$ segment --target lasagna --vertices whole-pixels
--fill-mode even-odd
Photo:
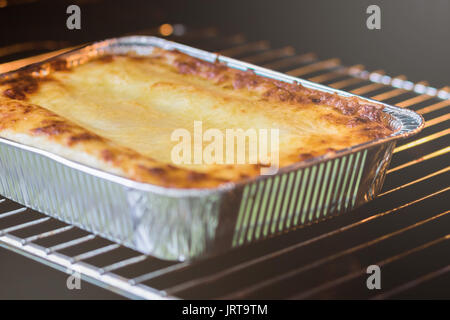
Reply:
[[[386,137],[393,132],[382,106],[354,97],[349,98],[307,88],[297,83],[288,83],[259,76],[252,72],[233,69],[219,62],[207,62],[176,51],[169,51],[155,48],[150,55],[124,54],[109,54],[92,58],[73,67],[63,58],[21,70],[8,77],[0,78],[0,137],[45,150],[76,162],[140,182],[175,188],[213,188],[231,182],[239,182],[261,175],[261,169],[272,164],[265,161],[217,161],[174,161],[174,148],[182,142],[174,141],[174,132],[179,129],[192,134],[191,146],[196,135],[195,124],[201,124],[203,132],[224,133],[231,129],[260,131],[277,129],[277,164],[280,168],[376,139]],[[223,151],[220,144],[215,145],[214,153],[230,154],[223,142]],[[275,147],[266,149],[265,159],[269,159]],[[250,146],[245,159],[250,159]],[[209,144],[202,140],[201,147]]]

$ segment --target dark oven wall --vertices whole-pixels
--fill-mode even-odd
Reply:
[[[406,74],[413,81],[428,80],[432,86],[441,87],[448,84],[450,45],[448,39],[450,27],[450,0],[398,0],[394,1],[368,0],[301,0],[297,1],[241,0],[214,1],[206,0],[149,1],[145,0],[84,0],[80,1],[50,0],[2,0],[0,6],[0,32],[0,46],[30,41],[45,40],[55,41],[43,45],[36,53],[69,44],[74,44],[117,36],[155,27],[163,23],[182,23],[192,28],[216,27],[222,34],[242,33],[250,40],[270,40],[274,47],[292,45],[299,52],[314,51],[322,58],[340,57],[346,65],[359,63],[364,64],[370,70],[383,69],[390,75]],[[81,7],[81,30],[68,30],[66,26],[67,15],[66,10],[71,3]],[[379,5],[381,12],[381,29],[369,30],[365,24],[369,16],[365,11],[372,4]],[[0,55],[1,61],[21,57],[18,53],[4,54]]]

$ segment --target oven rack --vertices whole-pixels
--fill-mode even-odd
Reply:
[[[249,62],[399,106],[410,108],[423,115],[427,125],[419,135],[401,142],[397,147],[380,197],[344,216],[332,218],[313,225],[233,250],[223,255],[189,263],[168,262],[138,253],[22,206],[7,199],[0,198],[0,245],[69,274],[77,272],[87,281],[130,298],[145,299],[214,298],[352,298],[385,299],[403,297],[429,297],[432,288],[436,296],[449,298],[450,270],[450,232],[444,227],[450,225],[448,205],[449,151],[448,143],[450,94],[448,87],[437,89],[429,86],[425,80],[414,84],[404,76],[389,76],[382,70],[369,72],[361,65],[346,67],[337,58],[319,59],[315,53],[298,53],[290,46],[272,49],[268,41],[247,41],[244,35],[221,36],[213,29],[189,31],[182,36],[169,36],[168,38],[207,50],[214,51]],[[387,288],[380,292],[369,291],[365,286],[366,267],[370,264],[378,264],[388,273]],[[51,52],[43,55],[1,64],[0,71],[4,72],[55,54]],[[157,34],[158,29],[140,31],[140,34]]]

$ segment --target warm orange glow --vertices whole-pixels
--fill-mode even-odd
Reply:
[[[384,85],[385,84],[377,83],[373,83],[353,90],[352,89],[352,93],[360,95],[363,94],[382,88]]]
[[[331,87],[338,89],[340,89],[347,86],[359,83],[364,81],[364,79],[355,77],[353,77],[351,78],[335,82],[329,85]]]
[[[450,100],[446,100],[439,102],[415,111],[420,114],[425,114],[430,112],[435,111],[447,106],[450,106]]]
[[[405,184],[398,187],[392,189],[383,193],[379,194],[378,197],[382,197],[383,196],[399,190],[428,179],[441,174],[449,171],[450,170],[450,166],[425,176]]]
[[[0,64],[0,73],[3,73],[11,71],[33,63],[37,63],[37,62],[45,60],[57,55],[73,49],[79,46],[74,46],[76,47],[72,47],[59,50],[27,58],[25,58],[2,64]]]
[[[427,160],[443,155],[449,152],[450,152],[450,147],[447,147],[426,155],[422,157],[408,162],[404,164],[398,166],[394,168],[388,170],[387,173],[388,174],[399,170],[410,166],[421,162]]]
[[[371,99],[382,101],[399,95],[408,91],[404,90],[405,89],[394,89],[387,92],[370,97],[373,98]]]
[[[159,27],[159,31],[161,35],[165,36],[169,36],[173,33],[173,29],[172,25],[168,24],[163,24]]]
[[[450,133],[450,129],[448,129],[430,135],[420,139],[418,139],[412,142],[398,147],[394,149],[394,153],[395,153],[408,149],[427,142],[437,139]]]
[[[423,94],[418,96],[417,96],[401,102],[396,105],[399,107],[408,107],[412,105],[417,104],[424,101],[432,98],[433,97],[425,94]]]
[[[319,83],[336,78],[337,78],[346,74],[346,73],[350,73],[359,71],[363,69],[363,65],[356,65],[346,68],[341,68],[337,70],[329,72],[316,76],[309,78],[308,79],[308,80]]]
[[[301,67],[288,71],[287,74],[294,76],[298,76],[302,75],[316,71],[320,71],[322,69],[334,67],[340,64],[340,59],[336,58],[332,58],[327,60],[311,64],[307,66]]]
[[[435,125],[448,120],[450,119],[450,114],[447,114],[443,115],[428,121],[426,121],[425,126],[425,128]]]
[[[8,1],[6,0],[0,0],[0,8],[6,7],[8,5]]]

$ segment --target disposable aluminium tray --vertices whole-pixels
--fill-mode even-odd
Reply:
[[[169,260],[186,260],[222,252],[288,230],[348,211],[374,198],[380,190],[397,140],[410,136],[420,131],[424,124],[423,118],[412,111],[384,104],[384,112],[391,115],[391,125],[398,130],[390,136],[340,150],[335,154],[318,157],[280,169],[276,175],[259,177],[244,183],[231,183],[215,189],[178,189],[140,183],[86,166],[45,151],[0,138],[0,194],[31,208],[147,254]],[[56,57],[66,59],[72,65],[82,64],[90,57],[110,53],[124,53],[132,51],[144,55],[150,53],[153,48],[176,49],[192,56],[212,62],[218,59],[233,68],[244,70],[251,69],[258,75],[288,82],[296,81],[309,88],[346,96],[355,95],[229,58],[155,37],[133,36],[101,41]],[[0,76],[9,78],[15,71]]]

